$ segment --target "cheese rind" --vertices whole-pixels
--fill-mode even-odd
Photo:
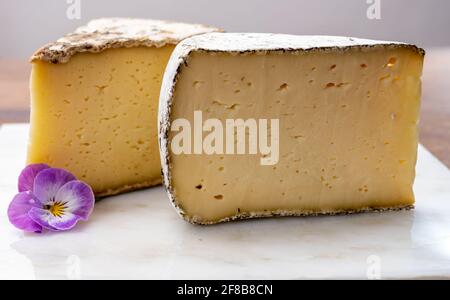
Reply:
[[[31,127],[27,163],[46,163],[52,166],[66,169],[91,186],[97,196],[106,196],[155,185],[161,183],[161,169],[157,139],[157,116],[159,95],[162,77],[168,60],[175,44],[184,38],[218,29],[199,25],[150,20],[118,19],[102,19],[94,21],[59,40],[44,47],[36,52],[32,58],[31,89]]]
[[[67,63],[73,55],[84,52],[97,53],[113,48],[148,47],[155,47],[159,48],[168,45],[175,45],[185,38],[200,34],[211,32],[222,31],[218,28],[197,24],[192,24],[166,21],[162,20],[118,18],[103,18],[90,21],[86,26],[79,27],[72,33],[68,34],[54,42],[48,44],[36,51],[31,58],[31,62],[40,61],[44,61],[52,63]]]
[[[217,34],[213,33],[187,39],[178,45],[171,56],[162,84],[159,111],[159,139],[164,181],[170,199],[183,218],[192,223],[205,224],[256,217],[334,214],[412,208],[414,201],[412,189],[417,150],[417,126],[420,97],[420,81],[424,51],[416,46],[400,43],[336,37],[274,35],[270,34]],[[193,122],[193,112],[201,110],[207,118],[225,119],[280,118],[280,161],[275,167],[258,165],[259,157],[250,155],[174,155],[169,148],[175,133],[171,131],[172,121],[182,118]]]

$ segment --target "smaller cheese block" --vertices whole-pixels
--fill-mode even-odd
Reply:
[[[263,34],[211,33],[186,39],[176,47],[170,58],[162,84],[159,111],[159,139],[164,181],[170,199],[183,218],[192,223],[209,224],[238,219],[274,216],[297,216],[405,209],[412,208],[414,203],[413,187],[418,141],[417,128],[421,90],[421,78],[424,50],[408,44],[340,37]],[[195,136],[208,140],[213,130],[212,124],[196,127],[200,115],[203,122],[214,119],[221,121],[213,128],[224,128],[229,120],[278,120],[278,130],[270,131],[270,135],[277,134],[278,153],[271,163],[262,163],[267,157],[261,152],[235,154],[218,148],[188,151],[195,148]],[[249,122],[245,128],[249,144],[252,128]],[[191,144],[184,148],[188,137],[192,138]],[[180,136],[181,128],[186,129],[187,135]],[[225,133],[218,137],[228,138]],[[181,127],[187,123],[192,127]]]
[[[28,163],[46,163],[52,166],[67,169],[81,179],[91,185],[97,196],[105,196],[158,184],[161,182],[161,169],[157,139],[157,115],[160,86],[166,64],[175,45],[184,38],[218,29],[201,25],[137,19],[97,19],[62,38],[39,49],[32,57],[31,90],[31,121]]]

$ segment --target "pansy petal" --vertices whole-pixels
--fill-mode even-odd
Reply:
[[[59,231],[68,230],[74,227],[81,218],[78,216],[71,213],[65,213],[60,216],[56,216],[52,214],[49,210],[37,208],[34,208],[29,211],[29,215],[31,219],[32,219],[43,227],[49,230],[55,231]]]
[[[52,218],[56,218],[49,210],[41,208],[33,207],[28,213],[28,215],[33,221],[37,223],[44,228],[51,230],[56,230],[56,229],[52,227],[49,223]]]
[[[40,203],[36,200],[30,192],[21,192],[14,197],[8,208],[8,217],[10,221],[13,225],[19,229],[30,232],[35,232],[40,233],[42,230],[42,226],[35,222],[29,217],[28,213],[31,209],[36,207],[40,207]]]
[[[95,201],[95,198],[91,187],[82,181],[75,180],[67,183],[59,189],[54,200],[64,204],[64,213],[70,213],[80,217],[83,220],[87,220],[90,214],[92,213]]]
[[[55,217],[50,219],[49,224],[53,228],[57,230],[67,230],[72,229],[81,218],[80,216],[75,215],[71,213],[66,213],[60,217]]]
[[[50,168],[40,171],[34,180],[33,193],[40,202],[44,205],[48,205],[52,203],[58,191],[62,186],[68,182],[76,179],[74,175],[62,169],[54,168]]]
[[[33,185],[36,175],[42,170],[50,168],[48,165],[44,164],[32,164],[27,166],[26,166],[22,171],[19,176],[18,183],[18,191],[20,192],[29,191],[33,190]]]

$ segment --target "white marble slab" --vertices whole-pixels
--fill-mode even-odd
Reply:
[[[409,278],[450,277],[450,171],[426,150],[420,147],[415,190],[417,198],[416,210],[411,211],[362,214],[350,216],[265,219],[239,222],[205,227],[188,224],[175,213],[161,187],[154,188],[105,199],[96,204],[95,210],[89,222],[81,224],[73,231],[64,233],[25,234],[15,229],[7,220],[6,207],[16,191],[17,177],[24,164],[27,130],[27,125],[9,125],[0,128],[0,279],[22,278],[33,279],[102,279],[131,279],[138,278],[161,279],[276,279],[319,278],[368,278]]]

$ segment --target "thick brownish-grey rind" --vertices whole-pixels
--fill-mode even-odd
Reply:
[[[172,185],[169,143],[169,135],[171,123],[171,110],[177,81],[184,67],[188,65],[189,56],[194,52],[221,53],[225,52],[231,55],[245,55],[253,53],[262,54],[269,52],[289,52],[295,54],[314,51],[327,52],[342,52],[351,50],[356,48],[362,51],[369,51],[376,48],[391,49],[405,48],[415,52],[420,55],[425,55],[425,50],[414,45],[399,42],[368,40],[349,37],[319,36],[297,36],[280,34],[246,33],[210,33],[186,39],[177,45],[169,60],[163,79],[160,96],[158,119],[158,139],[160,150],[162,169],[163,183],[172,204],[180,216],[185,220],[193,224],[208,225],[237,220],[271,217],[294,216],[339,215],[367,212],[376,212],[406,210],[413,209],[414,205],[404,205],[392,207],[367,207],[354,210],[319,211],[303,211],[283,210],[251,212],[238,212],[234,215],[217,220],[203,220],[196,216],[188,216],[177,199]]]
[[[147,47],[161,47],[169,44],[175,45],[185,38],[204,33],[222,31],[221,29],[198,24],[180,23],[160,20],[140,19],[116,18],[104,18],[93,20],[86,25],[78,28],[72,33],[68,34],[54,42],[50,43],[39,49],[31,56],[31,63],[38,60],[56,64],[65,63],[69,61],[72,56],[78,53],[85,52],[98,53],[111,48],[125,48],[142,46]]]
[[[322,216],[327,216],[348,215],[362,213],[378,213],[390,211],[394,211],[409,210],[414,209],[414,205],[404,205],[406,206],[386,207],[382,207],[378,208],[372,207],[363,208],[355,210],[347,210],[325,211],[267,211],[247,213],[239,213],[235,215],[217,220],[211,221],[204,221],[198,218],[194,217],[190,217],[186,215],[182,215],[183,219],[184,219],[190,223],[198,225],[212,225],[220,223],[233,221],[238,220],[242,220],[259,218],[280,217],[299,217]]]
[[[113,196],[119,194],[132,191],[143,189],[158,185],[162,183],[162,180],[159,178],[154,180],[143,182],[126,185],[116,188],[112,189],[108,189],[103,191],[96,192],[94,196],[101,198],[109,196]]]

